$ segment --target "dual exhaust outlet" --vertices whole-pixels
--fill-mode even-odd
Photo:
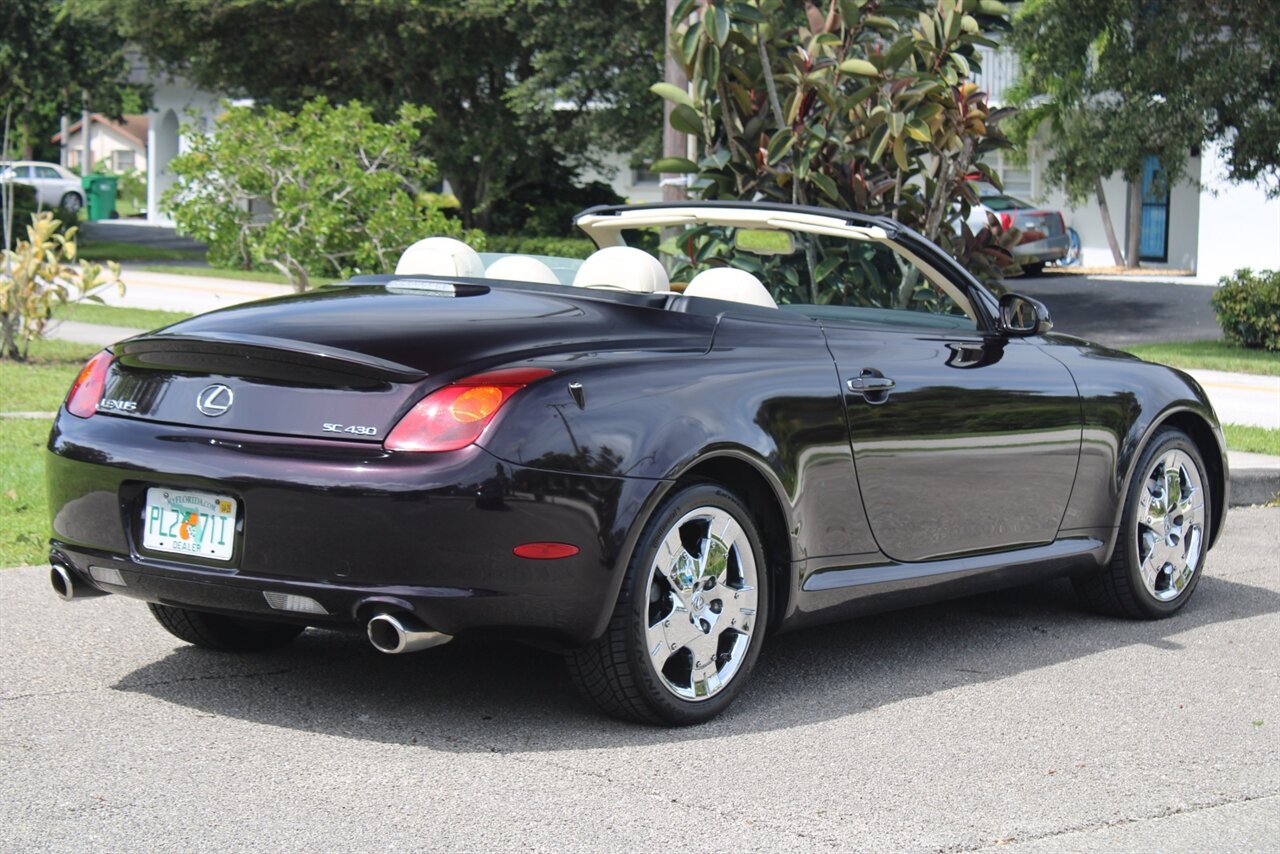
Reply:
[[[445,644],[452,640],[453,636],[432,630],[410,615],[401,613],[381,612],[371,618],[367,625],[367,636],[372,646],[379,651],[388,654],[401,654],[414,652]],[[50,580],[54,592],[64,601],[71,601],[109,595],[79,580],[66,565],[55,563],[51,565]]]

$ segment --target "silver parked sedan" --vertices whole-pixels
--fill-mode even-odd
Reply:
[[[1015,258],[1028,275],[1038,275],[1047,263],[1061,260],[1069,254],[1070,238],[1062,215],[1059,211],[1042,208],[996,190],[993,186],[979,184],[978,188],[979,204],[972,208],[968,223],[975,232],[987,224],[988,214],[994,216],[1004,229],[1017,228],[1022,232],[1021,242],[1013,249]]]
[[[59,205],[73,212],[78,212],[84,203],[84,194],[80,177],[66,168],[54,163],[34,161],[14,161],[0,165],[0,182],[12,182],[31,186],[36,189],[37,204],[43,207],[55,207]]]

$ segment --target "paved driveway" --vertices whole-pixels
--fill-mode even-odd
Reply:
[[[1042,277],[1010,279],[1004,283],[1007,288],[1039,299],[1049,307],[1057,331],[1079,336],[1110,346],[1180,340],[1220,339],[1222,334],[1210,301],[1215,288],[1209,286],[1143,282],[1064,275],[1047,275]]]
[[[1068,585],[1054,583],[772,638],[749,693],[725,717],[700,728],[671,731],[625,725],[598,717],[575,698],[556,657],[526,647],[462,642],[413,656],[382,657],[352,636],[310,631],[288,651],[257,657],[231,657],[180,645],[154,625],[142,604],[113,597],[65,605],[52,598],[42,568],[0,572],[2,696],[0,703],[0,850],[607,850],[976,850],[1259,850],[1280,848],[1280,580],[1280,510],[1232,510],[1226,543],[1215,550],[1193,606],[1174,619],[1150,624],[1105,619],[1078,611]]]

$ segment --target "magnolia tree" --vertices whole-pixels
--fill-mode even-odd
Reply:
[[[1009,145],[997,126],[1008,111],[991,109],[986,95],[970,78],[979,68],[978,46],[996,46],[991,36],[1008,28],[1008,9],[994,0],[941,0],[935,3],[880,3],[873,0],[828,0],[821,7],[778,0],[683,0],[673,15],[670,49],[688,74],[689,90],[660,82],[652,90],[674,103],[670,124],[698,139],[699,159],[666,158],[654,164],[654,171],[689,173],[705,198],[762,198],[845,209],[891,217],[939,243],[981,278],[994,279],[1013,263],[1007,248],[1017,237],[994,222],[974,235],[964,223],[977,196],[965,177],[979,172],[998,187],[1000,180],[983,162],[984,155]]]
[[[271,108],[232,107],[220,116],[212,133],[202,134],[189,127],[190,148],[170,163],[178,181],[164,197],[180,231],[209,243],[209,261],[216,266],[277,269],[300,291],[311,287],[311,276],[390,272],[405,247],[424,236],[456,236],[478,242],[480,234],[464,234],[460,225],[445,216],[425,186],[436,177],[433,162],[414,151],[423,124],[432,118],[426,107],[403,105],[395,122],[379,123],[359,101],[337,107],[317,98],[294,114]]]

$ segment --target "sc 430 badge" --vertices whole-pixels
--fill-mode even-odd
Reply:
[[[331,423],[323,423],[323,431],[333,433],[344,433],[365,436],[376,436],[379,430],[375,427],[359,425],[349,425],[345,426],[341,424]]]

